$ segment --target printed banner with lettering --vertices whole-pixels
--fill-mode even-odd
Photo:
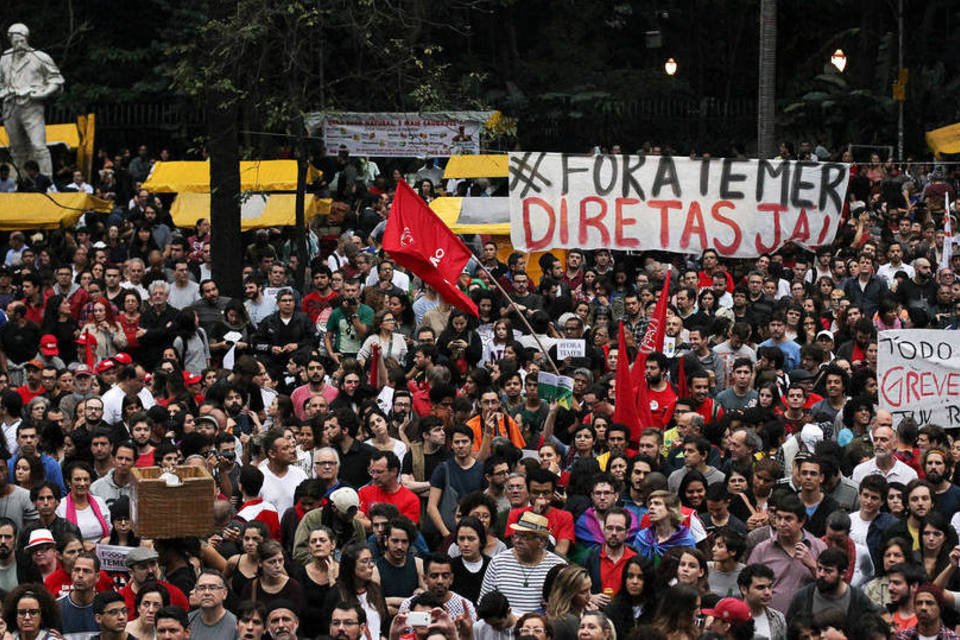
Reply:
[[[960,428],[960,331],[908,329],[881,331],[878,340],[878,378],[880,407],[893,413],[895,426],[904,417],[913,417],[920,426],[933,422],[946,428]]]
[[[344,147],[354,156],[394,157],[412,157],[416,156],[447,157],[453,155],[478,154],[480,150],[480,134],[482,125],[489,119],[493,112],[465,112],[410,113],[387,112],[383,113],[365,113],[347,112],[306,114],[305,119],[309,131],[320,130],[326,147],[331,155],[336,153],[339,148]]]
[[[666,156],[619,156],[521,152],[509,154],[509,198],[512,245],[520,250],[539,251],[557,248],[608,248],[618,250],[658,250],[698,255],[708,247],[727,257],[748,258],[771,252],[790,241],[810,249],[833,241],[838,230],[849,177],[847,164],[772,160],[710,158],[699,160]]]

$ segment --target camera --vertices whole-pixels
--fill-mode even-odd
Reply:
[[[358,304],[358,298],[346,297],[342,300],[344,306],[354,306]]]
[[[432,617],[430,612],[426,611],[410,611],[407,616],[407,622],[409,626],[416,627],[427,627],[432,621]]]

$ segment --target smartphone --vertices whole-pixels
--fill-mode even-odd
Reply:
[[[424,627],[429,626],[432,621],[431,613],[426,611],[410,611],[407,616],[407,624],[414,627]]]

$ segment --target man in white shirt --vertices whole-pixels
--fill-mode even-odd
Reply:
[[[903,250],[901,244],[897,241],[892,241],[888,246],[886,254],[888,259],[888,263],[880,266],[876,275],[883,278],[887,283],[888,287],[892,287],[895,282],[895,274],[900,271],[904,271],[911,279],[915,277],[915,270],[913,266],[903,262]]]
[[[267,459],[258,466],[264,475],[264,482],[259,496],[277,506],[278,513],[282,516],[286,510],[294,504],[294,492],[296,488],[302,481],[307,479],[306,473],[296,465],[297,457],[294,441],[281,430],[272,430],[263,436],[262,449],[266,453]]]
[[[103,421],[114,426],[122,421],[122,406],[123,398],[129,394],[138,396],[143,404],[144,410],[148,410],[156,404],[153,394],[144,386],[145,371],[138,365],[129,365],[122,368],[118,374],[117,384],[102,395],[104,410]]]
[[[867,475],[878,474],[882,476],[889,482],[900,482],[905,484],[917,478],[916,471],[895,457],[896,437],[892,426],[892,416],[888,411],[878,410],[875,425],[872,432],[875,456],[870,459],[859,464],[854,468],[851,478],[858,485]]]

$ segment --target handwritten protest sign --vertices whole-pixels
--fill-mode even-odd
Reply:
[[[878,379],[880,407],[893,413],[897,424],[902,417],[913,417],[921,426],[932,422],[947,428],[960,427],[960,332],[955,331],[911,329],[880,331],[878,342]]]
[[[562,360],[568,357],[575,358],[581,358],[586,356],[585,339],[562,339],[557,342],[557,359]]]
[[[96,544],[96,554],[100,561],[101,569],[108,572],[128,572],[125,562],[127,555],[133,548],[116,545],[102,544]]]
[[[513,247],[526,251],[540,251],[555,248],[657,250],[697,254],[710,247],[725,257],[748,258],[771,252],[791,241],[810,249],[833,241],[838,229],[849,176],[847,164],[772,160],[707,158],[699,160],[666,156],[593,156],[536,152],[510,153],[509,198]]]

